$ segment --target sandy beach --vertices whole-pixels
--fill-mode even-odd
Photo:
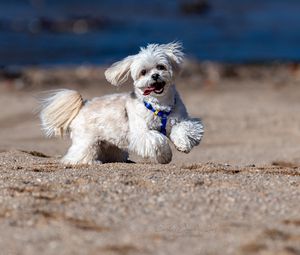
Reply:
[[[42,91],[59,88],[75,88],[87,99],[105,94],[131,91],[130,83],[118,89],[108,84],[104,77],[102,67],[77,67],[44,69],[28,68],[15,75],[5,73],[0,75],[0,200],[0,246],[2,254],[223,254],[300,254],[300,119],[300,72],[295,65],[224,65],[208,63],[200,64],[188,61],[177,83],[177,87],[191,115],[202,118],[205,128],[203,143],[187,155],[174,151],[173,161],[167,165],[152,164],[132,155],[133,164],[109,164],[73,167],[61,165],[58,160],[66,151],[70,143],[69,139],[48,139],[43,136],[36,112],[38,106],[37,99]]]

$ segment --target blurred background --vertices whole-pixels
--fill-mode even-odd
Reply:
[[[177,40],[183,43],[187,57],[181,76],[177,79],[176,84],[191,115],[202,118],[205,126],[205,134],[202,144],[187,155],[175,153],[174,162],[212,161],[233,164],[260,164],[282,162],[300,162],[300,122],[298,117],[300,110],[300,71],[298,62],[300,58],[300,0],[191,0],[129,0],[125,1],[107,0],[8,0],[1,0],[0,8],[0,151],[15,149],[41,152],[51,156],[62,156],[70,144],[69,140],[45,139],[41,131],[37,113],[38,104],[36,98],[40,91],[61,88],[77,89],[86,99],[106,94],[132,90],[130,83],[120,89],[110,86],[103,74],[106,67],[115,61],[138,52],[139,47],[152,43],[166,43]]]
[[[0,66],[15,65],[19,66],[28,65],[87,64],[106,64],[125,56],[136,52],[139,46],[152,42],[169,42],[175,40],[182,41],[189,56],[197,59],[239,63],[281,60],[286,61],[296,61],[300,59],[300,2],[296,0],[166,0],[129,0],[125,1],[109,0],[13,0],[1,0],[0,5]]]

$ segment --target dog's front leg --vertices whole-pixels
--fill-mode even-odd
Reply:
[[[204,133],[203,126],[200,120],[195,118],[196,119],[187,119],[180,122],[173,126],[171,130],[170,138],[172,142],[173,142],[177,150],[182,152],[189,153],[193,147],[199,144]]]
[[[170,146],[168,142],[168,138],[157,131],[144,129],[140,130],[135,129],[135,132],[130,133],[130,139],[129,149],[134,152],[140,156],[144,158],[149,158],[154,159],[157,163],[165,164],[169,163],[172,159],[172,152]]]

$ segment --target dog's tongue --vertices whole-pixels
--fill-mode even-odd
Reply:
[[[148,95],[157,88],[154,87],[156,86],[153,86],[146,88],[144,91],[143,95]]]

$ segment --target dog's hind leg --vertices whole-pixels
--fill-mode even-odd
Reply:
[[[101,163],[98,159],[98,152],[99,146],[97,142],[97,140],[90,138],[92,139],[85,139],[79,138],[81,139],[74,139],[72,140],[72,144],[67,153],[62,159],[61,161],[66,164],[88,164],[97,163],[95,162]]]

